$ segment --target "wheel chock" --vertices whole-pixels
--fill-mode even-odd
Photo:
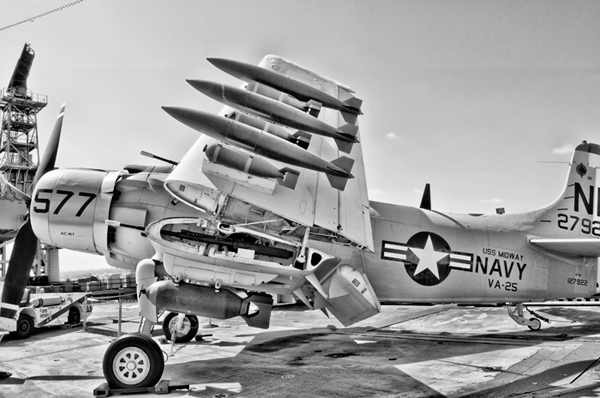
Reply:
[[[170,379],[162,379],[156,386],[152,387],[130,388],[124,388],[120,389],[116,388],[110,388],[109,383],[104,383],[97,387],[93,392],[95,397],[108,397],[114,394],[130,394],[134,393],[141,394],[146,393],[163,394],[167,394],[172,391],[177,390],[189,389],[189,384],[185,385],[170,385]]]

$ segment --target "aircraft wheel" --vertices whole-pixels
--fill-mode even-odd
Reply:
[[[81,319],[81,315],[78,309],[76,308],[71,308],[69,312],[68,319],[68,323],[71,324],[77,324],[79,323]]]
[[[528,326],[530,330],[536,331],[541,329],[541,322],[539,319],[535,318],[531,318],[530,321],[533,324]]]
[[[12,333],[17,339],[24,339],[28,338],[33,334],[34,328],[34,321],[30,316],[22,314],[17,321],[16,331]]]
[[[110,387],[115,388],[135,388],[152,387],[156,385],[162,376],[164,369],[164,364],[162,352],[157,343],[151,338],[145,335],[136,333],[123,335],[112,343],[108,348],[104,356],[103,363],[103,373]]]
[[[179,343],[183,343],[191,341],[195,337],[197,333],[199,328],[199,324],[198,319],[195,315],[186,315],[183,323],[183,327],[181,331],[176,331],[174,338],[175,338],[174,342]],[[165,318],[162,324],[162,328],[164,335],[167,340],[171,340],[171,329],[176,328],[177,318],[178,313],[170,312]]]

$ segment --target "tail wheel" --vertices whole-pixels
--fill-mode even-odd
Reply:
[[[34,328],[34,322],[31,317],[27,315],[21,314],[17,322],[16,327],[16,331],[12,333],[17,339],[25,339],[29,337],[33,334]]]
[[[528,326],[530,330],[536,331],[541,329],[541,322],[539,319],[535,318],[531,318],[530,320],[530,324]]]
[[[79,323],[81,319],[81,315],[78,309],[75,308],[71,308],[69,312],[68,319],[68,323],[71,324],[77,324]]]
[[[127,334],[114,341],[108,348],[104,356],[103,363],[103,373],[110,387],[115,388],[135,388],[152,387],[156,385],[162,376],[164,369],[163,355],[157,343],[151,338],[145,335],[139,334]]]
[[[162,324],[163,332],[168,341],[172,339],[172,330],[174,330],[174,342],[183,343],[191,341],[197,334],[199,327],[199,323],[197,317],[194,315],[186,315],[181,330],[176,330],[177,322],[177,313],[171,312],[165,318]]]

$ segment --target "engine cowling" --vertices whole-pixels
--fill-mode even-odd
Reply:
[[[30,214],[33,229],[37,237],[45,243],[63,248],[97,254],[104,254],[108,251],[107,242],[108,227],[105,222],[108,218],[115,185],[120,173],[106,171],[83,169],[67,169],[48,172],[38,182],[33,193]]]

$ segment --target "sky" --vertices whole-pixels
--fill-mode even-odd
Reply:
[[[43,151],[61,104],[66,103],[66,113],[57,166],[120,169],[128,163],[159,164],[139,154],[142,149],[178,161],[198,137],[197,133],[169,117],[160,106],[173,105],[218,112],[222,106],[190,87],[185,79],[211,80],[239,86],[240,82],[209,64],[206,57],[221,57],[256,64],[267,54],[277,54],[352,87],[364,102],[359,122],[370,200],[418,206],[425,183],[432,184],[432,204],[436,210],[458,213],[494,213],[498,206],[511,213],[535,209],[549,204],[561,194],[573,148],[583,140],[600,143],[600,1],[413,1],[391,0],[364,1],[262,0],[247,1],[157,0],[86,0],[39,18],[34,17],[73,2],[68,0],[0,0],[0,86],[7,86],[25,41],[30,43],[36,55],[27,85],[34,92],[47,95],[49,104],[38,116],[40,147]],[[93,264],[103,258],[87,256]]]

